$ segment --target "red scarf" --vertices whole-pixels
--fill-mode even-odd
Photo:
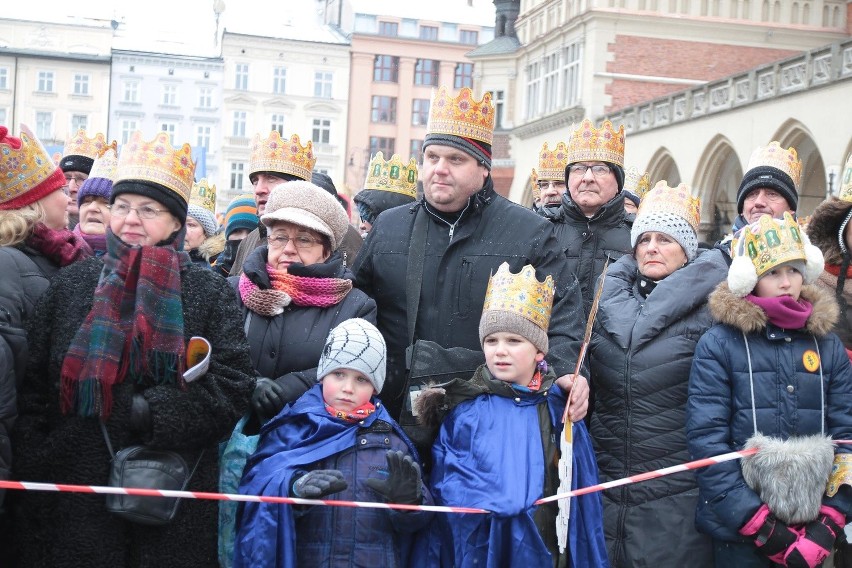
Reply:
[[[77,261],[93,256],[93,252],[87,243],[67,229],[57,230],[51,229],[42,223],[37,223],[34,228],[31,236],[26,239],[25,243],[61,267],[67,266]]]
[[[360,422],[376,411],[376,407],[372,402],[368,401],[366,403],[354,409],[347,411],[338,410],[327,404],[324,405],[329,414],[336,418],[341,419],[347,422]]]

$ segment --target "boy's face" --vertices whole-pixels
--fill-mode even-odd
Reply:
[[[517,334],[505,332],[496,332],[485,337],[483,346],[487,367],[495,379],[524,386],[529,384],[534,374],[537,363],[543,360],[544,356],[529,340]]]
[[[375,392],[372,383],[363,373],[350,369],[341,368],[333,371],[321,379],[324,402],[337,410],[350,411],[360,407],[369,401]]]
[[[754,291],[755,296],[769,298],[774,297],[789,296],[798,302],[803,284],[803,275],[793,267],[789,265],[782,265],[764,274],[758,281]]]

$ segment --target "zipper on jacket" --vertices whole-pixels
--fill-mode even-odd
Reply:
[[[448,225],[449,229],[448,234],[450,243],[453,240],[454,232],[456,227],[463,217],[463,216],[467,209],[473,201],[469,199],[467,204],[460,214],[458,218],[454,223],[450,223],[438,215],[436,214],[432,214],[433,218],[435,218]],[[428,206],[427,209],[428,212]]]

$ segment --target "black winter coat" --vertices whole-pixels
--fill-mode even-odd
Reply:
[[[692,359],[698,339],[713,323],[707,307],[708,294],[727,275],[727,266],[720,252],[701,250],[695,260],[661,280],[645,299],[638,293],[637,263],[632,255],[626,255],[609,268],[598,312],[590,353],[591,379],[596,395],[596,405],[591,420],[591,430],[602,483],[689,461],[685,430],[688,383]],[[698,492],[694,473],[687,472],[607,490],[603,493],[605,534],[610,562],[613,567],[649,567],[662,568],[713,566],[710,539],[696,531],[694,521]]]
[[[129,380],[113,386],[113,403],[106,427],[115,450],[137,443],[181,451],[193,465],[202,449],[205,453],[187,489],[214,492],[218,489],[218,443],[229,434],[246,409],[255,383],[248,351],[232,290],[218,274],[191,264],[181,275],[185,340],[193,336],[206,336],[212,346],[209,372],[182,390],[169,385],[153,386],[137,385]],[[41,299],[28,324],[30,363],[20,392],[20,415],[13,434],[16,478],[30,481],[106,485],[111,459],[97,419],[62,414],[59,407],[60,369],[71,341],[92,308],[94,292],[104,263],[99,259],[89,259],[71,265],[59,273]],[[102,495],[35,492],[16,495],[15,530],[21,566],[79,567],[180,566],[217,566],[217,502],[184,499],[172,523],[161,528],[124,522],[107,512]],[[152,430],[148,436],[133,435],[130,428],[131,399],[137,391],[149,402]]]
[[[406,280],[410,242],[416,216],[425,214],[428,221],[422,283],[414,338],[433,341],[445,348],[460,347],[481,352],[478,329],[489,277],[505,261],[516,274],[526,264],[533,265],[540,280],[551,274],[555,280],[556,290],[550,325],[548,362],[555,367],[557,377],[573,371],[582,338],[584,322],[578,285],[554,236],[552,224],[529,210],[511,202],[496,194],[489,177],[484,188],[472,197],[453,229],[421,200],[411,205],[390,209],[379,215],[353,266],[357,286],[375,299],[378,307],[378,327],[387,341],[389,371],[380,397],[396,419],[402,410],[406,373],[405,351],[408,343]]]

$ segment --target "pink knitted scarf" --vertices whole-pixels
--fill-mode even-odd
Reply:
[[[250,311],[268,317],[280,314],[291,302],[298,306],[328,307],[338,304],[351,290],[353,286],[352,281],[347,279],[295,276],[283,271],[277,270],[267,264],[266,268],[272,288],[263,289],[253,282],[243,272],[239,281],[239,290],[242,301]]]

